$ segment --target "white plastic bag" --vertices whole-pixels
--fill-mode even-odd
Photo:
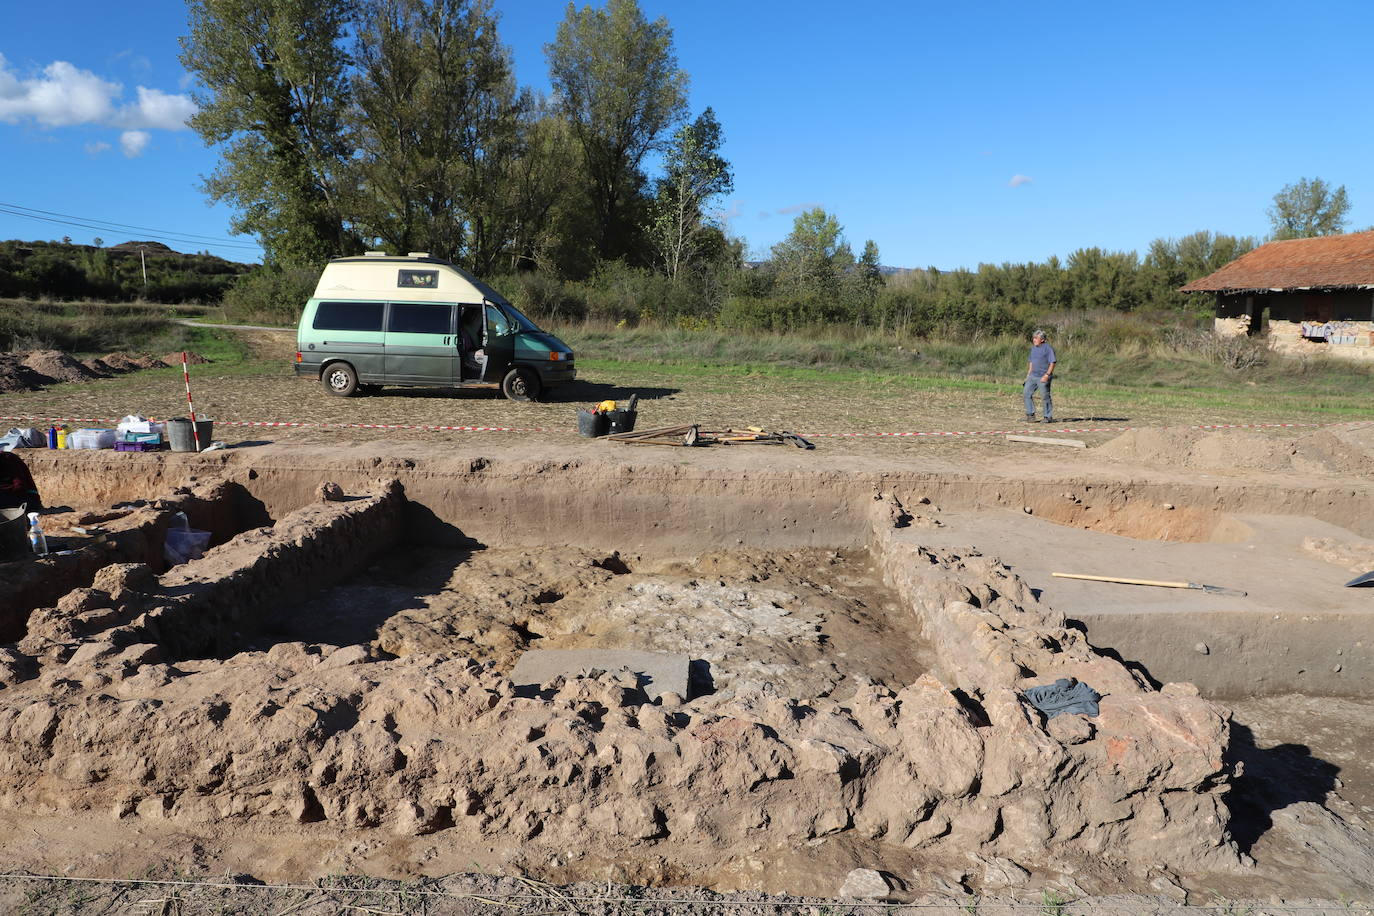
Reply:
[[[177,512],[177,516],[181,523],[180,527],[169,527],[166,533],[164,543],[164,558],[170,567],[199,558],[203,555],[211,536],[211,532],[192,529],[184,513]]]

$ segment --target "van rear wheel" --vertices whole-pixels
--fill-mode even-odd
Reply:
[[[326,391],[334,396],[349,397],[357,393],[359,386],[356,370],[349,363],[337,362],[327,366],[322,374],[321,379]]]
[[[522,368],[513,368],[505,376],[502,383],[502,391],[508,399],[519,401],[532,401],[538,397],[540,390],[540,382],[538,376],[530,370]]]

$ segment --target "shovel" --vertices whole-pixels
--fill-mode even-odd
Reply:
[[[1368,587],[1374,585],[1374,572],[1366,572],[1346,583],[1344,587]]]
[[[1054,572],[1054,577],[1159,587],[1201,590],[1209,593],[1237,597],[1244,597],[1247,593],[1241,590],[1189,582],[1161,581],[1129,578],[1098,576]]]

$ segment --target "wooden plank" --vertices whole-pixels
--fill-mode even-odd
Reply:
[[[1087,448],[1086,442],[1080,440],[1056,438],[1016,435],[1008,435],[1003,438],[1011,441],[1062,446],[1076,448]]]

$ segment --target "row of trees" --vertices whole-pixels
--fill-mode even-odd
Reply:
[[[234,230],[258,236],[272,265],[317,268],[325,259],[379,245],[393,251],[423,250],[468,266],[483,275],[535,268],[574,278],[589,276],[599,262],[617,259],[679,275],[695,263],[728,253],[723,234],[709,216],[710,200],[732,188],[729,164],[721,157],[722,129],[710,107],[688,120],[687,75],[677,64],[668,22],[647,20],[634,0],[610,0],[604,8],[570,6],[546,50],[553,93],[548,99],[516,84],[510,53],[500,40],[491,0],[189,0],[190,25],[181,60],[203,85],[192,127],[223,152],[220,166],[205,184],[209,195],[236,208]],[[652,153],[662,154],[663,174],[651,182],[645,165]]]
[[[129,243],[113,248],[73,244],[69,239],[51,242],[0,241],[0,297],[67,300],[128,301],[139,299],[160,303],[219,302],[240,276],[250,267],[206,254],[195,255],[174,253],[158,242]]]

